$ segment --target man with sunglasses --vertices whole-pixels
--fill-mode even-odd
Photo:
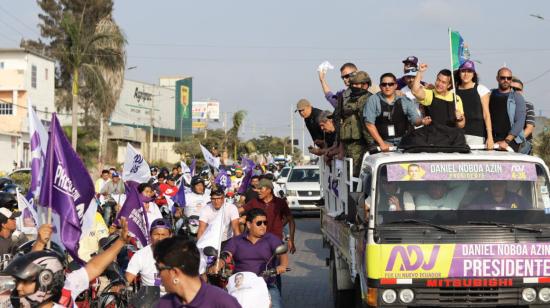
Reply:
[[[416,126],[423,125],[429,125],[431,121],[430,117],[421,118],[418,114],[415,103],[405,96],[396,96],[397,84],[396,76],[391,73],[386,73],[380,76],[380,84],[381,92],[369,97],[363,111],[364,112],[365,124],[370,134],[383,152],[389,151],[390,146],[398,146],[403,135],[412,128],[411,124]]]
[[[338,102],[338,97],[343,95],[347,88],[348,89],[350,84],[349,81],[350,78],[353,73],[357,72],[357,68],[355,64],[351,63],[346,63],[341,66],[340,70],[341,78],[344,82],[345,88],[340,90],[335,93],[332,92],[326,80],[326,71],[320,70],[319,73],[319,77],[324,94],[327,101],[336,109]]]
[[[153,252],[157,244],[161,241],[166,238],[172,237],[172,231],[170,222],[163,219],[157,219],[151,223],[150,232],[151,244],[137,251],[130,260],[125,274],[125,278],[129,284],[133,282],[138,275],[141,275],[141,281],[143,286],[159,286],[161,289],[161,296],[165,293],[164,289],[161,285],[161,282],[159,274],[155,267],[155,261],[153,256]]]
[[[267,214],[264,210],[257,208],[249,210],[246,214],[246,221],[247,231],[241,235],[233,238],[227,243],[224,250],[230,254],[235,264],[235,272],[252,272],[259,275],[266,269],[276,268],[277,274],[285,273],[288,266],[288,256],[286,253],[278,256],[278,258],[271,259],[277,247],[283,244],[281,240],[271,233],[267,232],[268,224]],[[271,298],[273,308],[282,307],[282,300],[280,292],[277,286],[276,278],[265,278]],[[223,267],[223,261],[220,260],[220,267]]]
[[[509,145],[514,151],[518,151],[519,147],[525,140],[523,133],[523,129],[525,124],[526,114],[526,105],[523,96],[519,93],[513,90],[511,86],[513,77],[512,72],[509,68],[504,67],[498,70],[497,75],[498,88],[491,91],[489,106],[493,131],[493,138],[495,142],[502,149],[506,149]]]

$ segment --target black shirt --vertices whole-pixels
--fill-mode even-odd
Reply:
[[[248,188],[244,195],[245,197],[245,204],[254,199],[258,198],[258,192],[256,191],[252,188]]]
[[[309,117],[304,119],[305,123],[306,126],[310,134],[313,141],[318,140],[324,140],[324,134],[320,127],[319,122],[319,117],[322,112],[320,109],[312,107],[312,109],[311,113]]]
[[[490,102],[489,106],[491,118],[492,129],[493,131],[494,141],[501,141],[505,139],[511,130],[511,126],[507,108],[508,93],[501,93],[498,91],[492,91],[490,98]]]

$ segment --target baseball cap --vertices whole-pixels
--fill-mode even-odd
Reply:
[[[8,208],[2,207],[0,209],[0,214],[8,219],[14,219],[20,216],[21,214],[21,212],[17,211],[10,211]]]
[[[415,66],[419,65],[418,64],[418,58],[415,56],[409,56],[403,60],[402,63],[410,63],[414,65]]]
[[[157,219],[155,219],[151,224],[150,228],[150,232],[151,232],[156,229],[166,229],[171,230],[172,228],[172,227],[169,221],[161,218]]]
[[[115,171],[113,171],[111,175],[113,176],[111,177],[119,177],[120,176],[119,173],[118,173]]]
[[[351,76],[349,81],[351,85],[352,84],[359,84],[366,83],[370,85],[371,83],[371,79],[367,72],[362,71],[358,71]]]
[[[466,60],[459,68],[460,69],[467,69],[471,70],[475,72],[475,66],[474,62],[470,60]]]
[[[267,188],[274,189],[273,184],[271,180],[267,179],[263,178],[265,179],[260,180],[259,185],[258,187],[261,188],[265,187]]]
[[[410,76],[415,77],[417,74],[417,68],[415,67],[411,67],[413,68],[409,68],[405,70],[405,72],[404,76]]]
[[[311,103],[306,99],[300,99],[297,104],[295,112],[298,112],[296,111],[301,110],[307,107],[310,107],[311,105]]]

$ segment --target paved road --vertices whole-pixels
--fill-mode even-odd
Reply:
[[[295,238],[297,250],[296,254],[290,256],[290,262],[291,272],[283,274],[283,296],[285,307],[297,307],[304,308],[308,307],[323,308],[332,308],[333,304],[329,281],[328,267],[325,266],[325,260],[329,254],[329,250],[322,247],[322,239],[320,228],[319,217],[296,218],[297,229]]]

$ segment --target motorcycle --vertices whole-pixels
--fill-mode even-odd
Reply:
[[[210,269],[216,267],[218,262],[218,251],[214,247],[208,246],[203,249],[203,253],[206,257],[206,266],[207,270],[206,273],[207,279],[210,284],[215,285],[223,289],[227,286],[228,280],[233,273],[235,267],[232,258],[229,253],[223,251],[220,255],[220,259],[224,261],[224,267],[217,272],[213,274]]]

